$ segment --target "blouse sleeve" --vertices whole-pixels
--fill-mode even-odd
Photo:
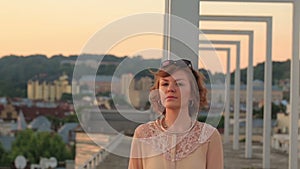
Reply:
[[[135,131],[132,141],[131,146],[131,150],[129,162],[128,169],[143,169],[142,160],[142,156],[141,143],[138,138],[139,138],[140,132],[141,132],[141,128],[139,126]]]
[[[210,139],[209,144],[207,155],[207,169],[222,169],[224,168],[223,155],[223,151],[222,140],[220,135],[218,131],[216,130],[215,130]]]

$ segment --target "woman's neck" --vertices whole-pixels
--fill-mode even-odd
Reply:
[[[191,127],[192,123],[192,121],[189,115],[188,110],[189,109],[182,110],[182,111],[170,109],[166,109],[165,119],[162,120],[164,120],[163,124],[164,122],[165,127],[167,127],[167,129],[172,131],[176,131],[180,132],[181,131],[185,131]]]

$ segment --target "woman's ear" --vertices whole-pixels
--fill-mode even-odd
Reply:
[[[150,102],[152,106],[154,111],[159,114],[161,115],[163,112],[165,108],[162,103],[160,98],[159,89],[153,89],[155,90],[151,90],[149,96],[149,102]]]
[[[190,107],[194,106],[194,100],[192,99],[189,100],[189,105]]]

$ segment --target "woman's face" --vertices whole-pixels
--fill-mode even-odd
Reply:
[[[159,79],[159,84],[160,96],[162,103],[166,108],[167,109],[178,109],[183,108],[181,109],[187,108],[189,103],[191,92],[191,87],[190,82],[188,76],[186,72],[182,70],[179,70],[167,77],[163,77]]]

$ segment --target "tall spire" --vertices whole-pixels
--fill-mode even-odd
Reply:
[[[25,120],[24,115],[21,109],[20,108],[19,114],[17,120],[17,125],[18,123],[17,130],[23,130],[27,128],[27,124]]]

